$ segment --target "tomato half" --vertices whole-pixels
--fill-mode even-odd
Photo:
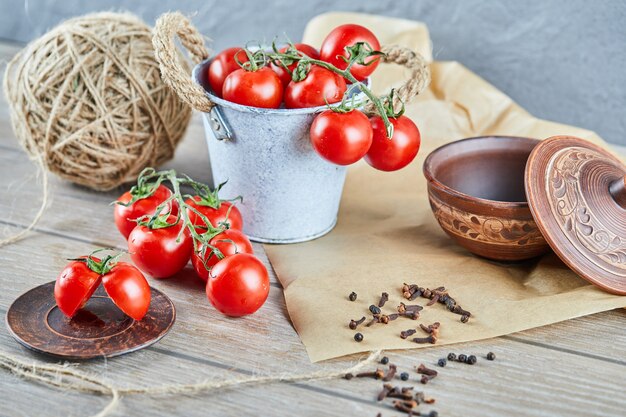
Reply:
[[[280,63],[276,63],[272,62],[270,65],[271,69],[278,75],[285,88],[292,81],[292,77],[291,72],[293,72],[296,67],[298,63],[294,62],[286,67],[289,69],[287,71]],[[302,43],[297,43],[299,44],[294,44],[296,50],[313,59],[319,59],[319,53],[317,49],[310,45]],[[284,53],[290,48],[286,46],[279,50],[279,52]]]
[[[346,24],[337,27],[330,32],[324,40],[320,49],[320,59],[324,61],[328,62],[341,69],[346,69],[348,64],[341,57],[349,58],[349,52],[344,48],[355,45],[358,42],[366,42],[375,50],[380,50],[380,43],[374,34],[368,29],[362,26],[354,24]],[[367,65],[354,64],[351,68],[350,73],[359,81],[363,81],[375,71],[380,61],[379,57],[372,56],[367,59]]]
[[[122,262],[118,262],[111,270],[102,277],[103,287],[108,295],[118,308],[126,314],[136,320],[141,320],[146,314],[149,308],[151,299],[151,294],[149,285],[145,277],[137,268],[130,264]]]
[[[172,192],[164,185],[159,185],[152,195],[138,200],[129,206],[125,206],[120,204],[114,204],[114,218],[116,226],[122,235],[127,238],[137,224],[134,220],[146,215],[151,216],[155,213],[157,207],[171,196]],[[175,216],[178,212],[178,207],[176,203],[168,203],[161,213],[165,213],[169,212],[172,206],[171,214]],[[128,203],[133,197],[129,191],[118,198],[117,202]]]
[[[361,159],[368,151],[372,142],[372,128],[369,120],[363,113],[357,110],[353,110],[347,113],[340,113],[330,110],[326,110],[317,116],[312,123],[310,131],[311,144],[318,154],[328,161],[340,165],[349,165]]]
[[[260,260],[251,254],[239,253],[220,260],[210,271],[206,289],[207,296],[212,305],[223,314],[237,317],[251,314],[257,311],[265,302],[269,293],[269,278],[267,270]]]
[[[312,66],[305,79],[297,82],[292,80],[288,85],[285,91],[284,98],[286,108],[302,108],[322,106],[328,103],[335,103],[341,101],[347,89],[345,81],[341,76],[327,69],[317,66]]]
[[[228,75],[224,82],[222,90],[222,96],[226,100],[243,105],[260,108],[278,108],[282,102],[283,94],[283,85],[278,75],[268,67],[264,67],[254,71],[250,71],[242,69],[237,70]]]
[[[226,257],[239,253],[247,253],[252,254],[254,253],[252,245],[248,238],[240,231],[235,229],[228,229],[212,238],[209,242],[211,246],[215,247]],[[208,278],[208,270],[221,260],[208,248],[203,257],[195,251],[192,255],[192,263],[198,276],[206,282]]]
[[[235,56],[239,62],[244,63],[248,61],[247,55],[243,49],[238,47],[232,47],[224,50],[215,56],[208,70],[208,80],[213,93],[219,97],[222,97],[222,90],[225,79],[231,73],[241,68],[237,62]]]
[[[92,271],[84,261],[72,261],[62,270],[55,283],[54,294],[57,305],[66,316],[71,317],[86,303],[93,294],[101,282],[101,276],[96,272]]]
[[[218,227],[222,225],[226,225],[231,229],[242,230],[243,224],[243,220],[240,212],[237,207],[230,202],[226,201],[221,201],[219,207],[215,208],[201,204],[202,199],[198,196],[194,196],[193,198],[187,199],[186,198],[185,203],[204,215],[211,223],[213,227]],[[193,211],[188,209],[188,214],[190,222],[197,226],[205,226],[204,220]],[[196,228],[196,232],[200,234],[207,230],[200,227]]]
[[[141,225],[136,226],[129,236],[128,247],[132,261],[137,267],[154,278],[164,278],[172,276],[184,268],[190,259],[193,248],[193,242],[189,230],[185,229],[181,235],[180,231],[184,226],[181,220],[175,224],[177,218],[170,215],[166,221],[174,226],[151,229],[147,226]]]
[[[419,150],[421,142],[421,138],[419,130],[413,121],[404,115],[397,118],[390,118],[390,121],[394,127],[394,132],[391,141],[389,138],[383,121],[380,116],[375,116],[370,119],[373,131],[373,139],[371,147],[365,157],[366,162],[374,168],[384,171],[393,171],[401,169],[413,161]]]

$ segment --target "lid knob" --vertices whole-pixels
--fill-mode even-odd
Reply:
[[[626,210],[626,176],[623,178],[617,179],[610,184],[609,189],[612,196],[617,203],[619,205]]]

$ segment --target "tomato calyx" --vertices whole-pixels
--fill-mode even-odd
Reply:
[[[120,251],[116,251],[113,255],[108,254],[102,258],[98,258],[94,257],[95,254],[104,251],[115,251],[111,248],[102,248],[92,252],[92,253],[85,257],[76,258],[72,259],[67,260],[81,262],[85,263],[90,270],[96,273],[101,276],[107,274],[117,263],[119,259],[123,254],[124,252]]]
[[[127,202],[115,201],[110,204],[118,204],[126,207],[130,206],[139,200],[147,198],[153,195],[164,180],[154,168],[148,167],[141,171],[138,177],[137,183],[130,188],[129,192],[132,198]]]
[[[239,60],[238,55],[240,51],[234,56],[235,61],[244,71],[254,72],[266,66],[268,62],[267,53],[259,46],[255,51],[251,51],[248,46],[247,46],[241,50],[246,54],[247,60],[243,62]]]
[[[352,65],[357,64],[365,66],[369,66],[375,64],[380,59],[374,59],[366,61],[368,57],[369,58],[375,56],[381,57],[386,56],[384,52],[373,49],[369,43],[365,42],[358,42],[353,45],[344,47],[349,54],[349,59],[342,55],[339,58],[345,61],[349,66],[345,69],[350,69]]]

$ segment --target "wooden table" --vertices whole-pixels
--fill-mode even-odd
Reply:
[[[410,371],[420,363],[431,365],[451,351],[476,354],[480,361],[474,366],[454,364],[441,370],[439,377],[426,386],[412,382],[437,401],[432,407],[442,416],[615,416],[626,415],[626,310],[615,310],[485,341],[422,350],[388,352],[388,356],[402,370]],[[250,317],[236,320],[223,317],[208,304],[199,280],[188,269],[174,279],[150,282],[153,286],[167,293],[177,306],[177,321],[169,334],[159,343],[135,353],[112,359],[83,362],[76,367],[118,386],[144,386],[228,379],[255,374],[268,375],[346,368],[364,356],[354,356],[314,365],[310,363],[304,348],[289,321],[280,284],[272,273],[269,301],[258,313]],[[51,177],[52,201],[36,229],[23,240],[0,249],[0,313],[4,316],[10,303],[22,293],[37,285],[53,280],[68,258],[87,253],[98,247],[125,247],[125,242],[113,225],[111,203],[121,192],[96,193]],[[375,401],[382,383],[370,379],[337,380],[275,384],[185,395],[156,396],[126,395],[111,416],[162,416],[251,415],[293,416],[400,415],[385,402]],[[0,182],[1,228],[3,234],[17,232],[30,222],[40,205],[41,185],[35,174],[36,169],[20,148],[11,129],[5,101],[0,106]],[[95,414],[109,402],[109,397],[63,391],[21,379],[0,368],[0,416],[83,416]],[[173,161],[167,165],[202,181],[207,181],[207,153],[201,124],[196,116]],[[37,363],[57,363],[54,359],[35,354],[18,345],[3,325],[0,334],[0,351]],[[0,58],[7,59],[18,49],[15,45],[0,45]],[[254,249],[272,271],[261,245],[256,244]],[[483,356],[490,351],[496,352],[497,360],[489,363]]]

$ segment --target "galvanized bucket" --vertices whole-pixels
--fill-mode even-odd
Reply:
[[[312,121],[325,107],[298,109],[262,109],[239,105],[222,99],[210,93],[207,72],[210,61],[201,36],[185,16],[177,12],[162,15],[157,21],[153,38],[156,58],[159,62],[163,80],[178,93],[181,99],[202,112],[210,158],[214,186],[228,180],[228,185],[224,187],[224,199],[242,195],[244,201],[238,206],[244,218],[244,232],[254,241],[270,243],[294,243],[314,239],[327,233],[335,226],[347,167],[330,164],[317,155],[310,144],[309,131]],[[429,80],[428,67],[422,57],[405,48],[393,47],[383,61],[400,63],[413,71],[411,77],[397,92],[406,100],[419,93]],[[174,40],[175,34],[190,52],[197,64],[190,79],[179,59]]]
[[[347,167],[334,165],[322,159],[312,148],[309,137],[309,130],[314,117],[326,107],[295,109],[264,109],[245,106],[224,100],[212,94],[206,77],[211,60],[206,60],[193,69],[193,80],[204,87],[208,97],[214,105],[210,112],[201,114],[205,128],[214,185],[229,181],[224,190],[224,196],[229,199],[238,195],[243,196],[243,202],[238,206],[244,219],[244,233],[254,241],[270,243],[291,243],[311,240],[327,233],[335,226]]]

